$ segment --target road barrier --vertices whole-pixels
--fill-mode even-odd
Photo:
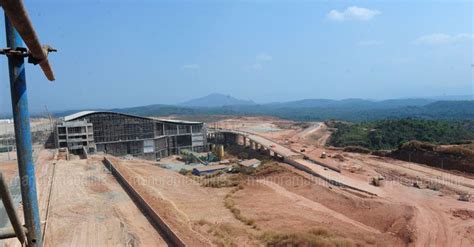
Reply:
[[[320,161],[313,159],[308,156],[306,156],[305,154],[304,159],[309,161],[313,163],[321,166],[334,171],[340,173],[341,173],[341,170],[338,168],[334,167],[330,165],[328,165]]]

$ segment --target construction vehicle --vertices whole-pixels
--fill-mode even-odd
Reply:
[[[326,152],[323,151],[320,156],[320,158],[325,159],[327,156]]]

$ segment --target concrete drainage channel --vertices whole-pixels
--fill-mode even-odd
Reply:
[[[105,166],[112,174],[122,187],[132,199],[136,205],[163,238],[167,242],[169,246],[173,246],[182,247],[186,246],[184,242],[178,236],[163,220],[158,214],[144,199],[137,191],[125,178],[115,167],[111,161],[105,157],[104,158],[103,162]]]

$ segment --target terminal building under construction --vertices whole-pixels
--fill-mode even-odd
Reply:
[[[179,153],[181,149],[185,149],[197,152],[207,151],[206,132],[202,122],[197,122],[174,120],[168,120],[145,117],[113,112],[91,111],[83,111],[64,117],[64,119],[56,124],[56,143],[59,148],[67,148],[72,153],[78,154],[84,152],[92,153],[97,152],[101,152],[117,156],[130,155],[137,156],[148,159],[156,159]]]

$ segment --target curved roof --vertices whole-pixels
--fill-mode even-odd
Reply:
[[[202,122],[188,121],[180,120],[164,119],[160,119],[148,117],[139,116],[135,115],[122,113],[118,112],[104,111],[81,111],[64,117],[65,122],[66,121],[70,121],[75,120],[79,118],[85,117],[89,115],[100,113],[116,114],[125,116],[130,117],[139,118],[156,121],[175,124],[202,124]]]
[[[64,120],[67,121],[75,120],[75,119],[94,113],[96,113],[96,111],[82,111],[75,113],[64,117]]]

